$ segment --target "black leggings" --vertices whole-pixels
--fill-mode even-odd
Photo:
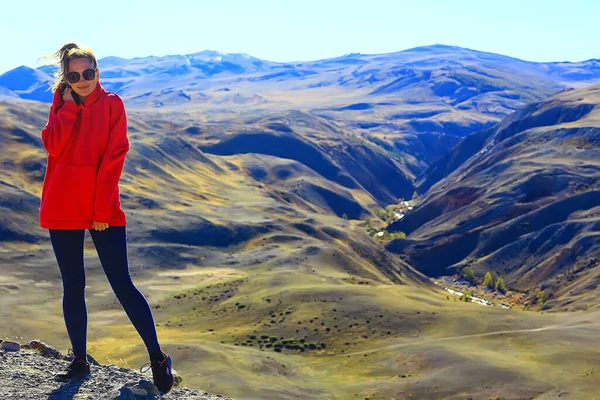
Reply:
[[[116,296],[151,354],[161,352],[151,310],[145,296],[136,288],[131,279],[128,265],[126,227],[122,226],[114,226],[103,231],[89,230],[102,266],[110,284]],[[63,311],[66,326],[75,357],[86,355],[87,315],[85,296],[84,244],[85,230],[58,230],[50,229],[50,236],[55,255],[61,272],[63,285]]]

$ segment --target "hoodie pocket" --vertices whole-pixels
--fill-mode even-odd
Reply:
[[[96,176],[96,167],[88,165],[80,165],[58,164],[52,175],[45,198],[40,210],[43,218],[47,219],[69,221],[88,221],[92,220],[95,194]]]

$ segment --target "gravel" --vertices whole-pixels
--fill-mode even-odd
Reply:
[[[25,344],[20,351],[8,351],[0,348],[0,400],[118,400],[152,400],[156,399],[171,400],[232,400],[227,397],[211,394],[198,390],[176,387],[170,392],[163,396],[148,394],[153,392],[155,388],[152,383],[151,372],[143,374],[138,371],[118,367],[114,365],[91,365],[91,375],[83,380],[67,383],[58,382],[53,379],[54,375],[64,369],[70,363],[62,358],[42,356],[41,353],[52,353],[29,348]]]

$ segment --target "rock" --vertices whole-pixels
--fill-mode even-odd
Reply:
[[[112,400],[136,400],[135,396],[130,388],[126,387],[123,387],[119,389],[119,395]]]
[[[37,340],[33,340],[26,343],[21,347],[24,349],[33,349],[39,352],[41,356],[50,358],[63,359],[63,355],[57,349],[42,342]]]
[[[66,400],[73,398],[91,400],[157,400],[161,399],[180,400],[223,400],[223,397],[193,390],[186,388],[174,388],[169,394],[161,396],[150,380],[146,380],[141,373],[133,370],[124,372],[115,366],[102,365],[94,368],[93,372],[82,385],[63,384],[57,383],[53,378],[54,374],[63,368],[67,362],[62,360],[49,357],[43,357],[40,353],[43,349],[40,343],[33,342],[20,352],[0,351],[0,400],[18,399],[25,400],[35,400],[53,398]]]
[[[132,387],[130,389],[135,396],[147,396],[147,394],[148,394],[146,390],[140,387],[136,386]]]
[[[149,395],[159,396],[161,394],[160,393],[153,383],[147,380],[140,380],[140,381],[138,385],[144,389]]]
[[[138,384],[129,383],[124,386],[128,389],[129,389],[134,396],[147,396],[148,392],[142,387]]]
[[[19,343],[15,342],[7,341],[2,341],[4,342],[0,343],[0,349],[3,349],[7,351],[13,351],[17,352],[20,351],[21,347]]]
[[[178,387],[179,387],[182,381],[183,381],[183,377],[179,375],[175,375],[175,386]]]

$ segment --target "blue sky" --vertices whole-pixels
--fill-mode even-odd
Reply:
[[[372,54],[393,52],[429,44],[448,44],[497,53],[532,61],[578,61],[600,57],[600,48],[597,43],[600,33],[600,1],[570,0],[557,1],[549,0],[445,0],[345,0],[169,0],[163,1],[145,0],[62,1],[19,0],[3,2],[2,6],[0,74],[21,65],[39,67],[38,57],[51,53],[70,40],[92,47],[99,59],[106,56],[134,57],[192,53],[208,49],[226,52],[238,52],[273,61],[302,61],[334,57],[353,52]]]

